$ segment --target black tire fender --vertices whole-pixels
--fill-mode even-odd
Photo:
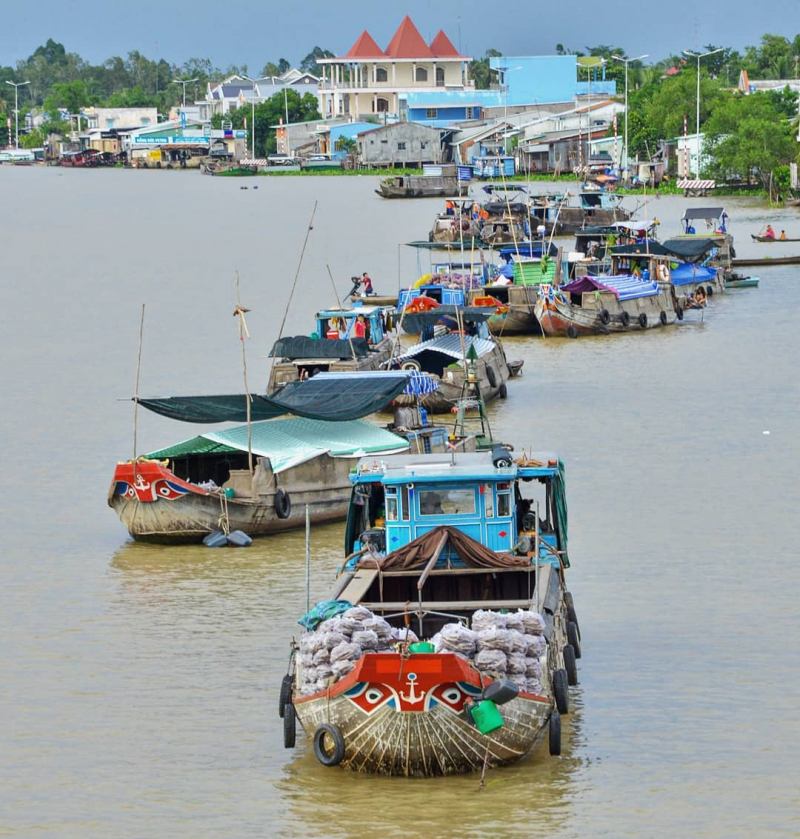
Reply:
[[[659,315],[659,320],[662,326],[667,324],[668,318],[666,312],[662,310]]]
[[[681,321],[684,319],[684,312],[683,307],[679,304],[675,306],[676,316],[679,321]]]
[[[500,384],[498,391],[498,395],[500,399],[506,399],[508,395],[507,384],[504,382]]]
[[[648,323],[647,313],[641,312],[638,317],[638,322],[641,328],[646,328]]]
[[[619,319],[624,328],[628,327],[630,323],[630,314],[626,311],[624,311],[620,314]]]
[[[714,288],[710,285],[709,284],[706,288],[706,292],[708,297],[712,297],[714,294]]]
[[[486,369],[486,373],[489,384],[492,388],[496,388],[498,384],[497,381],[497,376],[495,371],[493,367],[487,364]]]
[[[343,760],[345,753],[344,737],[339,727],[331,723],[323,723],[316,729],[313,740],[313,747],[316,758],[325,766],[336,766]],[[332,745],[329,750],[326,745],[326,741],[329,737]]]
[[[556,705],[559,712],[565,714],[569,712],[569,691],[567,674],[564,669],[558,669],[553,672],[552,680],[553,692]]]
[[[286,704],[291,704],[292,690],[292,678],[290,674],[285,674],[282,680],[279,693],[279,705],[278,710],[280,718],[283,718]]]
[[[600,311],[599,315],[599,319],[602,324],[607,325],[610,323],[611,319],[610,313],[605,308]]]
[[[568,337],[574,339],[578,337],[578,333],[576,328],[573,324],[569,324],[566,331]]]
[[[283,710],[284,740],[284,748],[294,748],[296,740],[296,713],[294,707],[291,703],[286,703]]]
[[[564,600],[566,611],[568,621],[572,622],[576,625],[579,639],[581,637],[581,633],[573,598],[571,592],[565,590],[564,595]]]
[[[574,686],[578,684],[578,679],[576,657],[574,648],[570,644],[566,644],[563,649],[562,652],[569,685]]]
[[[567,634],[569,645],[573,648],[576,659],[581,658],[582,653],[580,644],[578,628],[576,623],[572,621],[568,621],[567,626]]]
[[[291,499],[288,493],[279,488],[276,491],[274,499],[274,506],[276,514],[279,519],[287,519],[291,514]]]
[[[559,756],[561,753],[561,726],[560,715],[557,708],[553,708],[549,722],[549,751],[551,756]]]

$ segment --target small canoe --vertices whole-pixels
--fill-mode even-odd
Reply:
[[[751,238],[755,241],[764,243],[785,242],[796,242],[800,241],[800,238],[788,238],[768,237],[759,235],[751,234]]]
[[[738,278],[732,278],[725,281],[725,285],[726,289],[749,288],[758,287],[759,283],[759,277],[740,277]]]

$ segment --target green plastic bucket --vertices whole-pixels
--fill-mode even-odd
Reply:
[[[474,722],[481,734],[488,734],[504,726],[504,720],[495,703],[491,700],[482,700],[470,710]]]
[[[410,644],[408,648],[410,653],[431,653],[435,652],[435,648],[433,644],[429,642],[415,642]]]
[[[234,488],[230,487],[226,487],[228,488],[224,488],[224,494],[226,498],[230,499],[235,497],[235,492]]]

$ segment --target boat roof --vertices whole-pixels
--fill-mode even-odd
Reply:
[[[595,276],[585,275],[565,285],[561,286],[561,290],[568,293],[583,293],[595,291],[604,291],[611,292],[620,300],[626,300],[656,296],[659,292],[658,284],[654,281],[638,279],[630,275],[607,275]]]
[[[379,458],[370,455],[359,460],[355,472],[351,477],[352,483],[367,483],[400,484],[412,482],[416,484],[492,480],[514,480],[518,478],[551,477],[559,472],[559,461],[557,455],[551,452],[536,452],[527,457],[523,466],[514,461],[510,467],[497,467],[493,464],[491,451],[464,453],[400,454]]]
[[[459,334],[450,333],[414,345],[394,359],[400,361],[414,357],[426,351],[437,352],[458,360],[462,359],[470,347],[474,347],[479,358],[492,352],[496,345],[493,340],[472,336],[463,336]]]
[[[723,207],[691,207],[686,209],[682,217],[683,220],[702,219],[711,219],[716,220],[726,213]]]
[[[315,317],[319,318],[340,317],[354,317],[360,314],[367,315],[393,308],[390,306],[355,304],[352,308],[336,307],[320,310],[316,313]]]
[[[352,457],[367,454],[389,454],[406,450],[409,441],[363,420],[343,422],[327,422],[302,418],[287,418],[251,423],[252,451],[254,455],[269,458],[273,473],[279,473],[324,454],[334,457]],[[208,432],[146,455],[149,459],[170,459],[192,455],[248,451],[248,428],[247,423],[219,431]]]

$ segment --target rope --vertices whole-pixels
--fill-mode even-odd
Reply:
[[[313,223],[316,211],[319,201],[315,201],[304,240],[295,274],[279,330],[278,337],[278,341],[282,337],[288,312],[292,301],[301,269],[305,252],[308,242],[310,234],[313,229]],[[271,372],[274,368],[275,360],[274,355],[272,359]]]

